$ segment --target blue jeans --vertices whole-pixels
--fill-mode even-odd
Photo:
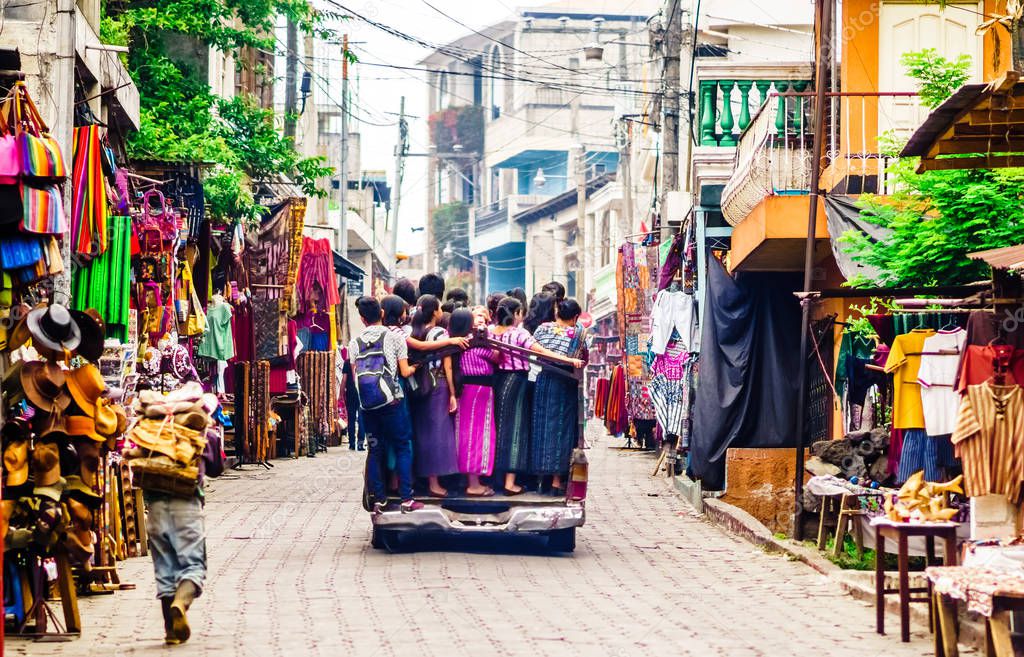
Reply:
[[[200,594],[203,588],[206,572],[206,535],[201,500],[197,497],[188,499],[165,496],[147,496],[147,530],[154,567],[158,598],[173,597],[179,584],[185,579],[193,582]]]
[[[364,423],[361,417],[363,412],[359,407],[358,397],[346,397],[346,408],[348,412],[348,425],[347,429],[348,437],[349,449],[354,450],[358,447],[361,448],[364,446]]]
[[[395,467],[399,480],[399,492],[402,500],[412,499],[412,426],[406,400],[402,399],[394,404],[378,409],[360,411],[362,418],[365,432],[369,438],[367,469],[370,489],[376,501],[384,501],[388,497],[382,470],[387,458],[389,448],[393,450],[395,455]]]

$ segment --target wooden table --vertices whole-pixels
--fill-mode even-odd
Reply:
[[[909,583],[909,538],[919,536],[926,537],[926,565],[933,565],[935,561],[935,538],[944,539],[944,550],[943,565],[956,565],[957,523],[897,523],[885,520],[881,520],[872,523],[876,531],[876,553],[875,557],[876,573],[876,631],[880,634],[884,634],[885,594],[898,593],[899,597],[901,628],[901,640],[908,643],[910,639],[909,616],[909,603],[914,602],[927,602],[931,604],[931,586],[910,588]],[[891,538],[897,545],[898,573],[898,587],[894,589],[885,587],[885,538]],[[930,593],[924,597],[911,597],[918,593]],[[929,606],[930,617],[933,609]]]
[[[1020,585],[1020,577],[996,573],[994,577],[1007,584],[1012,579],[1018,580],[1003,590],[993,590],[990,583],[980,585],[974,596],[968,596],[967,588],[955,585],[952,591],[947,585],[945,591],[935,590],[932,597],[935,621],[935,656],[940,657],[958,657],[958,642],[959,628],[957,620],[957,607],[955,599],[968,597],[976,603],[989,594],[991,600],[991,609],[986,611],[977,608],[973,610],[986,617],[986,657],[1011,657],[1015,655],[1011,637],[1010,621],[1013,611],[1024,611],[1024,590]],[[963,572],[970,570],[964,567]]]
[[[282,423],[284,420],[284,413],[285,409],[290,410],[293,431],[294,445],[293,458],[299,458],[302,444],[304,439],[302,418],[303,408],[305,404],[304,397],[301,393],[293,392],[284,395],[276,396],[271,399],[271,408],[279,413],[282,417]],[[278,439],[282,438],[279,434]]]

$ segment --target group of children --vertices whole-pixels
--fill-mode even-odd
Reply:
[[[447,486],[465,485],[465,496],[484,498],[500,493],[511,497],[525,492],[528,481],[556,495],[564,495],[564,477],[578,439],[578,380],[567,373],[584,365],[587,357],[587,332],[579,322],[581,307],[558,282],[549,283],[527,303],[522,289],[489,295],[486,306],[469,307],[467,293],[455,288],[445,297],[442,277],[428,273],[417,282],[398,280],[392,294],[381,299],[365,296],[355,302],[365,328],[348,346],[349,448],[361,449],[364,434],[368,445],[368,485],[373,496],[375,514],[386,510],[389,471],[404,513],[423,507],[414,497],[414,476],[422,479],[430,496],[448,497]],[[531,364],[527,353],[538,354],[546,366]]]

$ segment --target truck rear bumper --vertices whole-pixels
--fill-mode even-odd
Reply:
[[[429,531],[535,533],[546,532],[582,526],[585,522],[585,508],[581,503],[565,506],[550,506],[514,507],[500,513],[486,513],[458,512],[430,506],[413,512],[387,511],[370,517],[376,527],[389,530],[408,531],[424,530]]]

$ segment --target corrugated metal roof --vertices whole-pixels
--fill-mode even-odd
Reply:
[[[1015,270],[1024,269],[1024,245],[1012,246],[976,252],[968,254],[969,258],[986,262],[996,269],[1007,270]]]

